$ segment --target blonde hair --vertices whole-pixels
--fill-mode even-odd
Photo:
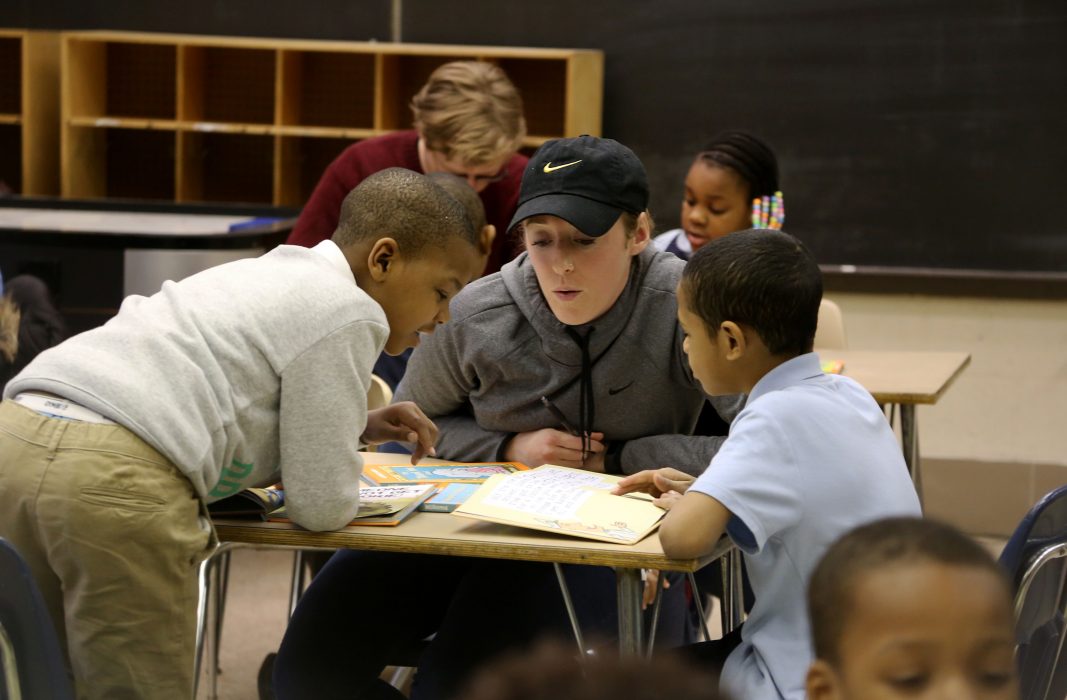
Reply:
[[[526,134],[526,128],[521,97],[502,69],[495,65],[479,61],[457,61],[441,65],[431,75],[427,82],[411,101],[415,128],[424,140],[427,147],[449,159],[456,157],[466,165],[480,165],[511,155],[518,150]]]
[[[21,314],[19,309],[9,296],[1,296],[0,301],[0,358],[7,362],[13,362],[17,354],[18,346],[18,332]]]

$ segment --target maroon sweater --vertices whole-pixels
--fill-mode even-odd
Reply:
[[[349,147],[336,158],[323,174],[286,242],[292,244],[310,247],[332,236],[337,226],[342,203],[346,195],[364,179],[374,173],[390,167],[401,167],[422,173],[417,149],[418,133],[412,130],[392,133],[358,142]],[[488,223],[496,226],[497,234],[484,274],[495,272],[517,252],[511,238],[506,235],[507,226],[517,207],[518,194],[523,171],[528,161],[527,157],[516,153],[506,165],[507,175],[503,180],[491,184],[480,193]]]

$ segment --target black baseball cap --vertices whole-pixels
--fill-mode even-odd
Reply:
[[[574,138],[558,139],[546,142],[532,156],[522,177],[517,210],[508,227],[509,231],[526,218],[541,215],[552,215],[564,219],[586,235],[596,237],[603,235],[611,228],[623,212],[640,213],[648,207],[649,191],[645,168],[635,154],[626,146],[614,140],[585,135]]]

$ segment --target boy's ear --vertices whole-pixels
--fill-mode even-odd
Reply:
[[[490,253],[497,233],[495,225],[491,224],[487,224],[481,231],[479,242],[479,249],[482,255],[488,256]]]
[[[824,660],[816,659],[809,668],[806,680],[806,690],[808,700],[839,700],[841,693],[837,676],[833,668]]]
[[[367,260],[368,269],[372,279],[376,282],[383,282],[392,272],[399,257],[399,246],[395,240],[389,237],[385,237],[377,240],[371,247]]]
[[[744,333],[738,324],[732,321],[725,321],[721,323],[719,337],[725,359],[731,360],[735,360],[743,356],[747,349],[747,339]]]

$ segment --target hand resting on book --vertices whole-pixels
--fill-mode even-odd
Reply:
[[[669,510],[676,503],[695,480],[695,477],[673,468],[665,467],[654,470],[647,470],[630,475],[622,479],[612,493],[616,495],[623,495],[634,492],[648,493],[654,497],[653,503],[665,510]]]

